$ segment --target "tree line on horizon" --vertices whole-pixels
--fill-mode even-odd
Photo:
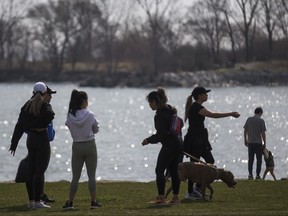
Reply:
[[[31,0],[1,0],[0,5],[0,70],[9,70],[38,69],[45,68],[53,74],[60,74],[64,71],[80,71],[79,64],[90,65],[93,71],[99,71],[112,74],[124,70],[141,73],[146,73],[154,76],[163,72],[194,71],[211,69],[221,67],[231,67],[240,62],[280,60],[286,60],[288,56],[288,0],[201,0],[191,1],[191,5],[185,6],[178,1],[170,0],[50,0],[46,2],[36,3]]]

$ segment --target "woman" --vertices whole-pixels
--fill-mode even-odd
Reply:
[[[184,120],[189,122],[189,125],[187,133],[184,137],[184,151],[197,158],[200,159],[200,157],[204,158],[205,162],[213,164],[214,163],[214,159],[211,151],[212,149],[208,139],[208,132],[204,124],[205,117],[216,118],[222,118],[231,116],[237,118],[241,115],[237,112],[219,113],[208,111],[202,104],[207,101],[208,97],[207,93],[211,91],[206,89],[203,87],[197,87],[193,89],[193,90],[191,95],[187,98],[185,110],[185,116]],[[193,183],[190,181],[188,181],[188,192],[185,198],[201,198],[201,193],[198,193],[199,184],[195,189],[193,193]],[[190,159],[192,162],[193,160],[191,157]],[[192,97],[194,100],[193,102]]]
[[[178,159],[180,148],[180,143],[176,134],[170,133],[170,128],[172,117],[175,112],[171,106],[166,104],[167,102],[167,97],[163,88],[158,88],[158,90],[150,92],[147,98],[149,105],[152,110],[156,110],[156,114],[154,118],[154,121],[156,132],[157,133],[143,140],[142,145],[153,144],[160,142],[162,146],[158,156],[156,168],[155,170],[156,174],[156,182],[158,190],[158,195],[155,201],[149,202],[152,204],[162,204],[166,203],[165,196],[165,171],[167,168],[170,172],[172,183],[173,197],[170,203],[175,204],[180,203],[180,199],[178,198],[180,183],[177,171],[178,163]]]
[[[44,174],[48,166],[50,158],[50,152],[51,154],[49,139],[47,131],[47,127],[52,121],[54,117],[54,113],[51,106],[48,101],[50,101],[51,97],[47,92],[47,86],[42,82],[37,82],[34,86],[33,95],[31,99],[27,101],[21,109],[18,120],[14,130],[9,151],[14,155],[19,141],[25,131],[28,134],[26,143],[28,151],[28,178],[26,181],[26,186],[28,194],[29,199],[28,208],[50,208],[50,206],[46,205],[42,202],[40,202],[40,197],[42,193],[44,181]]]
[[[73,90],[71,96],[66,123],[65,124],[69,129],[73,140],[72,149],[72,180],[70,186],[69,198],[63,207],[65,209],[73,209],[73,204],[74,198],[76,194],[81,173],[84,162],[87,168],[88,180],[88,188],[90,193],[91,203],[90,208],[92,209],[97,208],[102,206],[96,201],[96,180],[95,180],[97,164],[97,151],[94,136],[99,130],[98,123],[94,115],[88,108],[88,98],[87,93],[83,91]]]

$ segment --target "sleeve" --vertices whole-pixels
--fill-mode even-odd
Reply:
[[[99,132],[99,124],[96,118],[94,116],[94,122],[92,126],[93,133],[95,134]]]
[[[169,133],[169,125],[168,121],[165,117],[164,115],[157,115],[154,117],[154,121],[156,132],[157,133],[147,138],[148,143],[150,143],[154,144],[160,142],[162,142],[166,137]]]
[[[24,130],[22,126],[19,121],[19,119],[15,126],[11,141],[10,149],[8,150],[16,151],[16,149],[18,145],[19,141],[21,138],[24,132]]]

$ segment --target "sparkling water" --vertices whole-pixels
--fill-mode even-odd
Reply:
[[[97,180],[124,180],[145,182],[155,180],[155,168],[157,156],[162,144],[152,144],[145,146],[141,146],[142,140],[155,132],[153,119],[155,112],[151,110],[146,100],[146,96],[152,89],[118,88],[86,88],[80,88],[88,93],[89,101],[89,109],[94,112],[100,123],[100,132],[95,136],[98,153]],[[216,167],[224,168],[233,172],[236,178],[248,178],[247,165],[248,151],[244,144],[243,133],[243,126],[247,118],[253,115],[255,107],[262,106],[264,111],[263,118],[266,122],[267,132],[267,147],[273,152],[275,163],[275,173],[277,178],[287,177],[288,171],[288,141],[287,130],[288,124],[287,97],[288,87],[231,87],[227,88],[213,88],[208,95],[208,101],[203,104],[208,110],[216,112],[223,112],[238,111],[241,115],[238,119],[230,118],[214,119],[206,118],[205,123],[208,130]],[[1,101],[0,124],[0,181],[9,181],[14,180],[20,160],[27,155],[26,142],[26,134],[20,141],[14,157],[8,152],[11,138],[21,107],[32,94],[33,83],[17,84],[2,84],[0,86]],[[55,140],[51,144],[51,156],[50,163],[45,175],[46,181],[71,180],[71,147],[72,141],[69,131],[65,125],[68,105],[72,89],[78,89],[77,85],[65,83],[61,84],[48,83],[51,88],[57,90],[57,94],[53,95],[51,103],[56,114],[54,121],[54,125],[56,132]],[[166,92],[169,98],[169,103],[177,108],[179,115],[183,117],[186,98],[191,93],[192,89],[184,88],[167,88]],[[86,168],[83,166],[81,181],[87,181]],[[263,160],[262,169],[262,174],[266,165]],[[182,134],[187,132],[187,122]],[[273,179],[269,174],[266,179]],[[254,161],[254,174],[256,165]]]

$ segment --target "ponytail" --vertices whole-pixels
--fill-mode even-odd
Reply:
[[[28,109],[29,114],[31,114],[36,117],[39,116],[41,109],[43,101],[43,98],[40,92],[37,92],[29,101],[26,107],[26,109]]]
[[[192,96],[191,94],[190,96],[188,96],[186,101],[185,108],[185,112],[184,121],[186,122],[188,118],[189,112],[191,106],[193,101]]]
[[[70,102],[69,103],[68,114],[70,113],[75,116],[76,116],[76,111],[81,109],[81,107],[83,103],[83,101],[88,100],[88,98],[87,93],[83,91],[79,91],[75,89],[74,89],[71,94]]]

